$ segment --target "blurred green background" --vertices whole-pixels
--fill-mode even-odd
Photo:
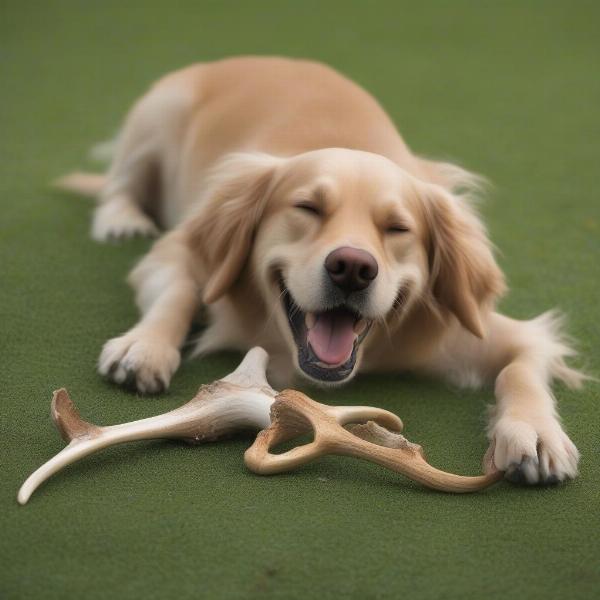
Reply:
[[[590,384],[581,392],[556,389],[565,427],[583,454],[580,479],[557,488],[527,489],[503,483],[478,495],[454,496],[431,492],[371,465],[332,456],[292,474],[260,479],[245,470],[241,457],[251,438],[192,448],[178,443],[150,442],[112,449],[73,466],[44,485],[24,508],[16,505],[16,490],[29,473],[63,446],[48,417],[52,389],[67,386],[86,419],[105,425],[157,414],[189,400],[199,385],[229,372],[240,357],[228,353],[183,365],[167,395],[143,399],[106,384],[94,372],[101,343],[130,327],[137,315],[123,277],[150,244],[144,240],[103,247],[88,239],[91,203],[48,189],[48,181],[73,168],[85,166],[86,149],[113,134],[131,102],[160,74],[192,62],[246,53],[311,57],[330,63],[366,87],[382,102],[415,152],[455,160],[489,177],[496,186],[482,209],[512,289],[501,308],[513,317],[530,318],[553,306],[565,311],[582,356],[577,363],[599,376],[600,182],[598,164],[600,149],[600,6],[597,2],[377,1],[190,1],[1,1],[0,10],[0,318],[1,393],[0,598],[341,598],[594,598],[600,588],[599,384]],[[445,384],[413,376],[362,377],[343,390],[316,394],[322,402],[383,405],[403,416],[408,437],[424,445],[432,462],[442,468],[476,474],[484,448],[485,407],[492,401],[492,390],[460,391]]]

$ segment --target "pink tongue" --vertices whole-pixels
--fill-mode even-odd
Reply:
[[[350,313],[332,311],[315,316],[317,320],[315,325],[309,330],[307,340],[318,358],[325,363],[335,365],[345,363],[351,356],[355,339],[354,326],[354,318]]]

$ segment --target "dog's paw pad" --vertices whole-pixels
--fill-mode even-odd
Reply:
[[[526,484],[529,482],[535,482],[538,478],[539,462],[537,457],[525,456],[520,463],[511,463],[505,473],[505,478],[513,483],[522,484]]]

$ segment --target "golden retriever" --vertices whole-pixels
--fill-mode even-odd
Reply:
[[[550,386],[554,378],[576,387],[584,377],[563,360],[572,352],[562,339],[557,317],[549,313],[530,321],[516,321],[493,311],[496,300],[506,287],[485,230],[469,199],[479,179],[455,165],[421,159],[410,151],[385,112],[371,95],[327,66],[313,62],[278,58],[242,57],[188,67],[160,79],[132,108],[119,136],[110,168],[105,177],[77,174],[62,179],[62,186],[99,196],[91,236],[98,241],[168,230],[129,275],[143,317],[132,329],[106,343],[99,359],[99,372],[117,383],[132,385],[140,392],[157,393],[167,387],[180,362],[180,350],[198,310],[204,306],[209,321],[196,346],[198,355],[226,348],[244,350],[260,344],[272,355],[271,377],[280,384],[297,372],[315,382],[338,384],[347,382],[358,372],[410,370],[438,374],[464,387],[495,381],[496,402],[487,432],[496,464],[513,482],[554,483],[577,475],[578,451],[560,425]]]

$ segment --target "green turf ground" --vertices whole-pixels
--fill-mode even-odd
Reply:
[[[0,313],[1,399],[0,598],[101,598],[461,598],[596,599],[600,593],[600,551],[599,384],[578,392],[557,389],[565,425],[583,454],[580,479],[553,489],[522,489],[504,483],[479,495],[455,496],[429,492],[375,466],[330,457],[292,474],[263,479],[246,471],[241,458],[249,438],[196,448],[174,443],[141,443],[110,450],[68,469],[40,489],[25,508],[16,505],[15,494],[25,476],[63,446],[48,417],[51,391],[66,385],[87,419],[107,425],[164,412],[190,398],[198,386],[229,371],[239,358],[232,354],[184,364],[167,395],[147,400],[109,386],[94,373],[101,343],[129,327],[137,315],[123,277],[149,244],[145,240],[104,247],[89,240],[90,203],[47,189],[48,180],[84,163],[85,149],[113,132],[130,103],[157,75],[191,62],[241,53],[276,53],[322,59],[344,71],[380,98],[415,151],[456,159],[491,178],[496,187],[483,209],[512,290],[501,306],[509,315],[528,318],[556,305],[565,311],[589,371],[599,376],[600,184],[598,161],[600,153],[600,10],[595,2],[264,2],[170,1],[35,2],[3,0],[0,7]],[[424,444],[434,465],[476,474],[484,447],[484,410],[492,391],[464,392],[416,376],[362,377],[342,391],[318,393],[319,400],[332,403],[381,404],[403,416],[409,438]]]

